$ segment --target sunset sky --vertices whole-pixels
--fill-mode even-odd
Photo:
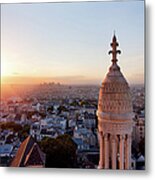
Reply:
[[[118,57],[121,70],[129,83],[132,84],[138,83],[139,84],[144,83],[144,1],[120,1],[118,2],[98,2],[64,3],[16,4],[3,4],[1,7],[1,67],[2,83],[37,83],[47,81],[52,81],[73,84],[99,84],[105,76],[111,63],[111,56],[107,55],[110,48],[110,43],[113,35],[113,31],[115,30],[122,54]]]

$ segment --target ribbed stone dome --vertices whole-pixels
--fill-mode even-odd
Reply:
[[[112,48],[109,52],[109,54],[112,54],[112,63],[106,76],[100,88],[97,114],[98,118],[98,127],[100,147],[100,154],[99,169],[105,168],[106,169],[112,168],[113,169],[126,169],[130,169],[131,165],[131,145],[132,139],[131,141],[133,126],[132,115],[132,106],[130,90],[129,86],[126,80],[120,70],[120,68],[117,63],[117,54],[122,52],[119,50],[117,50],[118,43],[115,35],[114,34],[111,45]]]
[[[113,43],[110,45],[115,49],[113,51],[109,51],[113,54],[112,64],[109,69],[109,71],[104,79],[101,87],[100,88],[99,94],[98,109],[98,116],[102,116],[102,119],[111,120],[115,119],[116,120],[131,120],[132,118],[132,104],[130,90],[129,86],[126,80],[120,70],[120,68],[117,64],[117,62],[116,55],[118,51],[117,52],[116,47],[114,48],[114,45],[118,46],[118,42],[117,44],[116,39],[116,38],[113,39]]]

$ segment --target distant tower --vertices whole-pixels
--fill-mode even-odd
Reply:
[[[133,125],[132,116],[132,104],[129,85],[128,84],[120,70],[120,68],[117,63],[117,54],[122,52],[119,50],[117,50],[118,43],[115,34],[114,34],[111,45],[112,49],[109,52],[109,54],[112,54],[112,65],[110,66],[109,71],[106,76],[100,88],[99,94],[98,109],[97,113],[98,119],[98,127],[100,143],[100,154],[99,169],[131,169],[131,137]]]

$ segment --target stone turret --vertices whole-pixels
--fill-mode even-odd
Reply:
[[[98,109],[97,113],[98,119],[98,128],[100,136],[100,157],[99,168],[104,168],[109,169],[107,168],[118,169],[130,169],[131,149],[131,138],[132,128],[133,124],[132,119],[133,114],[131,97],[130,90],[129,86],[126,80],[120,70],[120,68],[117,63],[117,54],[121,54],[121,50],[117,50],[118,44],[115,34],[112,39],[112,43],[111,44],[112,50],[109,51],[109,54],[112,54],[112,64],[109,69],[109,71],[104,79],[100,88],[98,104]]]

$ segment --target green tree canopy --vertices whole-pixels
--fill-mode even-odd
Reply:
[[[69,135],[60,135],[62,136],[59,136],[55,139],[49,138],[47,137],[43,139],[40,143],[40,146],[42,150],[46,155],[46,162],[45,166],[48,167],[66,168],[74,168],[76,164],[76,145],[73,141]]]
[[[0,128],[3,130],[7,130],[5,129],[9,130],[12,130],[14,132],[18,132],[22,130],[22,126],[19,124],[17,124],[13,122],[9,122],[5,123],[2,123],[0,126]]]

